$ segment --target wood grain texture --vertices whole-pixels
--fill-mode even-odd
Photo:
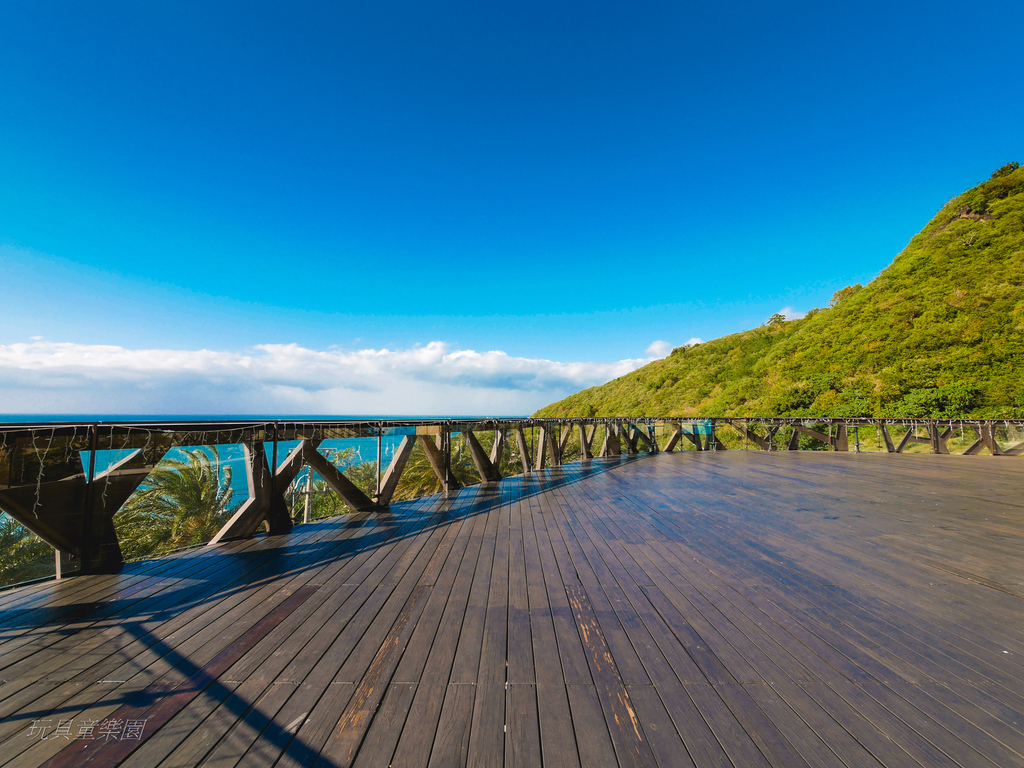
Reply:
[[[692,451],[616,456],[561,465],[435,497],[304,525],[283,536],[265,536],[127,566],[123,572],[27,586],[0,594],[0,765],[27,768],[45,765],[160,767],[379,766],[673,766],[707,768],[789,766],[1024,766],[1024,462],[1012,457],[830,452]],[[75,738],[82,723],[145,719],[143,734],[136,740]]]

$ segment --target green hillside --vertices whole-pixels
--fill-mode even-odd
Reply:
[[[849,286],[834,295],[829,307],[810,311],[804,319],[786,321],[777,315],[763,326],[690,347],[678,347],[670,355],[604,385],[588,389],[539,410],[537,416],[666,415],[754,415],[928,417],[1023,417],[1024,411],[1024,170],[1013,162],[995,172],[989,180],[949,201],[884,272],[866,286]]]

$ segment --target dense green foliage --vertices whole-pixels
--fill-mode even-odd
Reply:
[[[669,356],[604,385],[585,390],[538,411],[537,416],[664,415],[756,415],[930,417],[1024,417],[1024,224],[1024,170],[1013,162],[996,171],[989,180],[949,201],[881,275],[866,286],[853,285],[835,293],[829,308],[811,310],[803,319],[786,321],[774,315],[764,326],[695,346],[676,348]]]
[[[156,466],[139,489],[128,500],[114,518],[123,556],[128,560],[147,557],[207,542],[223,526],[232,513],[231,467],[221,465],[219,453],[215,445],[204,448],[184,451],[181,459],[165,459]]]
[[[54,550],[42,540],[5,513],[0,514],[0,586],[53,576],[55,571]]]

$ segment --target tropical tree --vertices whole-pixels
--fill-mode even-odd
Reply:
[[[294,522],[300,522],[304,517],[306,493],[310,493],[310,519],[315,520],[347,513],[349,508],[324,480],[308,468],[294,480],[284,494]],[[326,452],[325,457],[368,496],[373,496],[376,491],[376,462],[363,462],[357,451],[351,447]]]
[[[8,585],[54,575],[54,549],[5,513],[0,513],[0,585]]]
[[[230,516],[232,509],[231,467],[223,464],[216,446],[181,451],[181,458],[165,459],[159,463],[117,514],[114,519],[125,559],[136,559],[199,544],[209,540],[220,529]]]

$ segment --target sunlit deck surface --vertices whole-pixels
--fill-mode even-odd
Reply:
[[[1012,458],[728,451],[593,460],[393,507],[391,514],[361,514],[299,527],[289,535],[238,542],[129,566],[122,573],[33,585],[0,594],[0,762],[5,765],[254,766],[655,766],[1024,766],[1024,461]]]

